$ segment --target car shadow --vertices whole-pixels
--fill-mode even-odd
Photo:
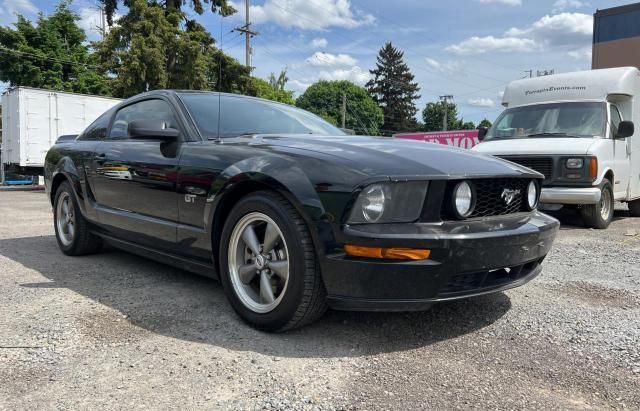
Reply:
[[[117,311],[134,327],[124,327],[121,338],[129,342],[134,334],[156,333],[182,340],[215,345],[237,351],[249,351],[280,357],[352,357],[413,349],[462,336],[489,326],[505,314],[511,307],[510,299],[503,293],[436,305],[430,310],[423,312],[393,313],[373,313],[329,311],[319,321],[303,328],[280,334],[270,334],[257,331],[242,322],[230,307],[218,282],[117,250],[109,249],[99,254],[81,257],[65,257],[59,250],[54,236],[0,239],[0,254],[39,273],[47,279],[41,282],[17,284],[18,286],[45,291],[54,288],[66,288]],[[85,313],[75,321],[88,322],[91,330],[99,330],[103,321],[105,327],[112,327],[115,316],[108,313],[102,316]]]

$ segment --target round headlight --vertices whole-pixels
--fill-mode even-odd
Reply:
[[[538,187],[535,181],[533,179],[529,184],[527,190],[527,205],[530,211],[536,208],[538,200]]]
[[[362,210],[363,216],[367,222],[374,223],[378,222],[384,213],[385,203],[385,195],[383,185],[375,184],[365,188],[363,195]]]
[[[459,218],[465,218],[469,216],[473,212],[474,206],[474,200],[473,191],[470,184],[466,181],[462,181],[455,186],[453,193],[453,200],[454,208],[456,213]]]

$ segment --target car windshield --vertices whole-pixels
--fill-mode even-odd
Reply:
[[[595,102],[568,102],[564,103],[543,104],[509,109],[505,110],[496,121],[487,134],[485,140],[506,139],[518,139],[536,137],[583,137],[588,138],[604,135],[606,118],[605,103]]]
[[[344,135],[344,132],[312,113],[283,104],[245,97],[212,93],[182,93],[180,96],[187,107],[199,129],[206,138],[214,138],[218,136],[223,138],[254,134],[307,134],[330,135]],[[218,117],[218,109],[219,105],[221,109]]]

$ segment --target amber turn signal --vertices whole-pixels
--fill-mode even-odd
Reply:
[[[344,248],[346,254],[350,256],[359,257],[363,257],[385,259],[412,260],[423,260],[429,258],[430,254],[430,249],[399,248],[388,248],[372,247],[352,245],[345,245]]]
[[[596,158],[592,158],[590,161],[589,171],[589,175],[593,180],[597,179],[597,168],[598,170],[597,160]]]

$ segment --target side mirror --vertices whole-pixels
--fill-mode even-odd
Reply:
[[[483,141],[487,134],[489,129],[486,127],[482,127],[478,128],[478,139],[479,141]]]
[[[634,134],[634,123],[631,121],[621,121],[618,126],[618,128],[617,132],[615,136],[616,139],[620,139],[630,137]]]
[[[145,119],[143,120],[137,120],[131,121],[128,125],[128,132],[131,137],[146,139],[150,139],[173,140],[177,139],[180,134],[179,130],[170,127],[168,122],[160,119]]]

